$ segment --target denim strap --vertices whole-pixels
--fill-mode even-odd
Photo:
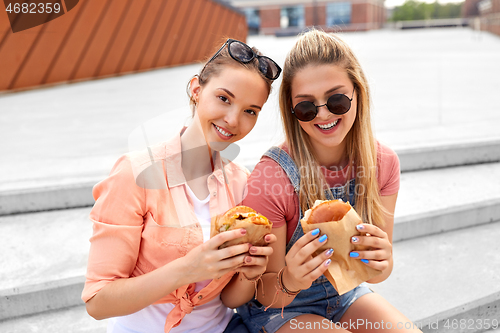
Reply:
[[[295,163],[289,154],[285,151],[277,146],[273,146],[264,153],[264,155],[272,159],[278,163],[283,169],[287,175],[294,188],[295,192],[298,193],[300,184],[300,176],[299,171]]]

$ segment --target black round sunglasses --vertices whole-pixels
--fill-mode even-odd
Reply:
[[[326,104],[316,106],[315,104],[309,101],[305,101],[299,102],[296,106],[291,108],[291,112],[294,114],[297,119],[302,121],[307,122],[311,121],[317,116],[319,107],[326,106],[328,110],[332,113],[337,115],[341,115],[347,113],[350,109],[353,96],[355,89],[353,91],[351,98],[350,98],[344,94],[335,94],[329,97]]]
[[[232,39],[228,39],[214,55],[205,65],[205,67],[201,70],[203,71],[207,64],[216,58],[224,48],[227,44],[228,48],[228,51],[231,57],[238,62],[246,64],[253,60],[255,58],[257,58],[259,63],[259,70],[263,73],[265,77],[271,80],[274,80],[278,78],[281,72],[281,69],[276,62],[275,62],[270,58],[265,56],[261,56],[255,53],[250,46],[240,41]]]

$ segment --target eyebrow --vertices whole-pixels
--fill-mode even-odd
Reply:
[[[235,98],[234,94],[225,88],[217,88],[224,91],[233,98]],[[250,105],[250,107],[257,108],[255,109],[261,110],[262,108],[260,106],[256,105]]]
[[[339,85],[332,88],[325,92],[325,95],[327,95],[341,88],[346,87],[343,85]],[[313,95],[309,94],[299,94],[294,97],[296,98],[309,97],[313,97]]]

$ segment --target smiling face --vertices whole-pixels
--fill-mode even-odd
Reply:
[[[299,102],[306,101],[312,102],[316,105],[324,105],[329,97],[334,94],[344,94],[350,98],[352,97],[351,106],[348,112],[342,115],[337,115],[330,112],[325,105],[318,108],[318,112],[315,118],[309,122],[298,121],[302,129],[306,132],[310,139],[315,154],[322,165],[330,165],[339,163],[345,157],[346,137],[351,129],[356,118],[357,110],[357,97],[355,91],[353,95],[354,86],[345,70],[338,66],[327,64],[325,65],[308,65],[297,72],[291,83],[291,87],[292,105],[295,107]]]
[[[217,75],[212,77],[205,85],[201,86],[197,77],[192,79],[190,87],[191,95],[197,102],[196,112],[194,120],[199,126],[206,141],[212,149],[220,151],[226,148],[229,144],[240,140],[246,136],[254,126],[261,110],[268,97],[269,89],[263,78],[257,73],[241,67],[227,66]]]

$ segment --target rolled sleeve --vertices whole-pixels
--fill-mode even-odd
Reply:
[[[139,252],[145,212],[145,190],[137,185],[129,158],[126,155],[119,159],[113,168],[109,177],[94,186],[93,195],[96,202],[90,214],[90,219],[93,223],[93,234],[90,240],[91,244],[89,254],[86,281],[82,295],[82,299],[85,303],[107,284],[117,279],[130,277],[135,268]]]

